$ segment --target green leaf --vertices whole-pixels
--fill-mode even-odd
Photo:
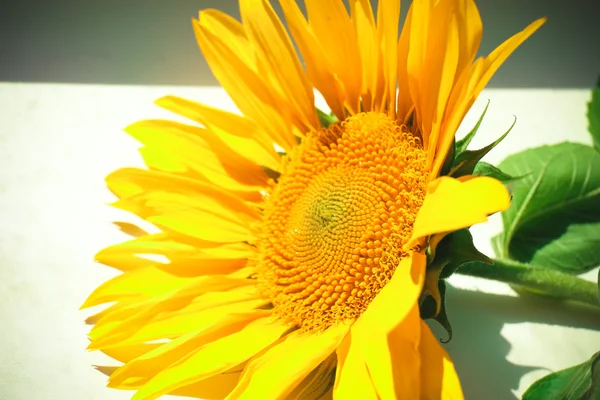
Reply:
[[[505,173],[498,168],[492,165],[482,161],[479,161],[476,165],[473,171],[473,175],[486,176],[494,178],[502,182],[508,182],[521,178],[519,177],[514,177]]]
[[[512,124],[506,132],[495,141],[488,145],[478,150],[467,150],[461,153],[456,157],[452,168],[448,175],[455,177],[458,177],[472,174],[477,163],[490,151],[495,147],[510,133],[516,122],[516,117]]]
[[[591,100],[588,104],[587,112],[588,124],[588,129],[593,139],[594,145],[596,150],[600,151],[600,81],[599,85],[592,90],[591,95]]]
[[[600,351],[589,360],[581,364],[548,375],[532,384],[524,394],[522,400],[596,400],[600,398],[599,384],[600,362]]]
[[[476,134],[478,130],[489,107],[490,102],[489,99],[482,114],[476,124],[473,128],[465,137],[455,143],[455,153],[460,154],[467,150],[468,146]]]
[[[336,116],[332,113],[328,114],[318,108],[317,109],[317,115],[320,123],[323,128],[327,128],[338,120]]]
[[[510,156],[498,166],[508,174],[524,177],[513,183],[511,208],[502,214],[504,230],[500,238],[493,240],[499,256],[559,270],[570,273],[581,273],[597,266],[600,262],[600,158],[600,154],[588,146],[567,142],[556,145],[535,148]]]

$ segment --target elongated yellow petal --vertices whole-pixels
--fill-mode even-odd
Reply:
[[[246,301],[240,298],[227,298],[223,296],[212,301],[212,308],[208,308],[207,303],[193,303],[180,310],[159,315],[153,318],[138,329],[129,337],[118,343],[123,344],[131,344],[148,342],[156,340],[173,339],[210,325],[223,315],[246,313],[259,316],[259,314],[264,316],[262,311],[253,311],[259,307],[264,306],[269,303],[256,294],[248,295]]]
[[[248,364],[238,385],[227,399],[249,399],[267,398],[271,399],[286,398],[301,381],[315,368],[335,351],[349,329],[349,323],[342,323],[327,329],[323,333],[309,332],[294,332],[286,336],[281,342],[270,348],[264,353],[253,358]]]
[[[162,345],[163,344],[157,343],[143,343],[139,344],[129,345],[124,346],[108,348],[101,351],[108,356],[120,362],[127,363],[153,350]]]
[[[419,348],[422,360],[420,372],[422,393],[420,398],[424,400],[461,400],[464,398],[459,380],[453,364],[447,353],[432,333],[426,323],[421,320],[421,340]]]
[[[380,400],[372,382],[361,351],[360,346],[352,333],[346,335],[343,341],[336,351],[338,363],[337,364],[335,382],[333,390],[333,398],[338,399]]]
[[[141,142],[147,147],[160,148],[160,154],[176,154],[181,165],[184,169],[193,171],[199,177],[207,179],[218,186],[233,190],[248,190],[248,186],[253,187],[258,190],[265,185],[268,178],[259,166],[242,157],[226,147],[222,141],[213,133],[205,129],[200,128],[169,121],[157,120],[148,120],[135,123],[126,128],[126,132]]]
[[[476,56],[481,41],[483,26],[475,1],[471,0],[458,0],[454,9],[457,20],[460,47],[458,64],[457,69],[459,75],[471,65]]]
[[[153,266],[157,264],[155,261],[151,261],[143,258],[137,257],[136,255],[128,253],[128,254],[119,253],[115,254],[109,254],[101,251],[95,256],[95,260],[103,264],[117,269],[124,272],[146,267]]]
[[[382,71],[385,94],[379,99],[375,101],[381,101],[381,108],[387,107],[388,116],[396,118],[396,95],[398,71],[398,58],[397,54],[398,50],[398,26],[400,14],[400,0],[381,0],[378,5],[377,20],[378,39],[381,46],[381,53],[383,67]]]
[[[251,323],[238,332],[234,333],[219,340],[206,344],[190,355],[172,365],[155,376],[133,396],[131,400],[152,400],[177,389],[223,372],[243,362],[274,342],[288,329],[286,325],[268,318],[264,318]]]
[[[332,391],[335,378],[335,370],[337,362],[337,356],[334,352],[316,368],[305,377],[288,396],[289,399],[298,400],[308,400],[313,398],[317,398],[321,400],[332,400]]]
[[[453,132],[444,136],[438,145],[437,154],[439,155],[446,154],[452,143],[455,133],[467,112],[470,108],[481,91],[487,84],[493,75],[502,64],[512,53],[519,46],[545,23],[546,19],[542,18],[533,22],[522,31],[512,36],[492,52],[488,57],[478,60],[469,69],[465,70],[453,89],[453,92],[449,100],[450,105],[446,110],[445,122],[442,128],[442,132]],[[432,176],[437,176],[444,162],[443,157],[437,155],[432,170]]]
[[[299,49],[303,56],[306,67],[308,77],[314,86],[323,96],[333,113],[341,120],[345,117],[343,102],[344,102],[344,92],[343,87],[339,79],[335,74],[334,69],[328,58],[326,49],[322,47],[311,27],[300,10],[295,0],[281,0],[280,2],[285,15],[286,21]]]
[[[119,230],[128,235],[134,237],[138,237],[148,235],[148,232],[134,224],[127,222],[117,221],[112,223],[117,226]]]
[[[353,346],[358,346],[380,399],[419,398],[419,376],[415,366],[419,361],[418,351],[420,318],[418,308],[418,300],[423,283],[426,264],[426,255],[415,253],[410,257],[404,259],[397,268],[392,280],[384,287],[352,328]]]
[[[268,84],[259,73],[254,65],[248,65],[242,56],[236,53],[235,48],[229,43],[236,40],[235,35],[225,35],[219,36],[212,32],[210,28],[204,25],[201,19],[193,24],[198,43],[204,56],[215,75],[242,113],[260,125],[278,145],[288,151],[296,144],[291,122],[286,120],[278,106],[279,100],[274,92],[270,90]]]
[[[155,375],[166,369],[174,363],[185,358],[206,344],[212,343],[239,331],[254,321],[267,317],[269,312],[248,310],[244,311],[239,310],[235,313],[217,314],[213,313],[212,319],[204,319],[204,323],[172,340],[162,344],[158,347],[137,357],[121,367],[111,375],[110,386],[118,386],[131,379],[135,379],[142,384],[149,382]]]
[[[412,13],[413,6],[411,5],[407,14],[397,46],[398,93],[397,96],[397,119],[400,124],[406,124],[414,108],[413,100],[411,95],[408,72],[408,57],[411,40],[412,22],[413,18]]]
[[[229,370],[196,383],[183,387],[171,392],[171,395],[184,396],[202,399],[223,399],[230,393],[237,384],[241,375],[243,368],[242,366],[236,366]]]
[[[239,222],[234,222],[201,210],[198,210],[193,213],[188,213],[182,212],[178,213],[174,212],[168,215],[151,216],[147,220],[160,227],[178,232],[196,238],[217,243],[231,243],[248,241],[254,241],[254,236],[249,227],[243,225]]]
[[[202,104],[174,96],[166,96],[156,101],[157,105],[202,124],[213,132],[231,149],[245,158],[257,164],[278,171],[280,162],[279,157],[274,148],[272,140],[253,122],[247,118]]]
[[[383,105],[382,100],[384,96],[383,87],[377,87],[379,82],[384,83],[383,70],[379,68],[380,54],[380,40],[370,2],[367,0],[350,0],[351,15],[356,32],[362,65],[362,84],[361,95],[362,107],[364,111],[380,111]]]
[[[199,22],[204,28],[215,36],[228,39],[227,43],[236,55],[246,64],[256,71],[257,65],[256,55],[248,37],[244,26],[238,21],[232,17],[220,11],[212,9],[208,9],[200,11],[199,18]]]
[[[454,1],[434,2],[429,0],[414,3],[411,22],[410,49],[408,57],[408,67],[409,87],[415,105],[416,119],[421,131],[425,148],[427,148],[430,155],[430,166],[433,162],[433,154],[430,149],[435,150],[444,110],[453,85],[458,63],[459,50],[458,45],[458,26],[452,9]]]
[[[264,0],[240,0],[240,10],[243,23],[249,39],[256,50],[256,54],[259,61],[258,68],[271,83],[272,87],[279,90],[284,102],[281,106],[289,108],[292,119],[300,132],[304,133],[319,127],[319,123],[317,118],[312,88],[298,59],[291,42],[282,24],[268,1]],[[264,65],[264,69],[260,68]]]
[[[448,177],[441,177],[430,183],[426,197],[414,223],[412,237],[406,247],[412,246],[418,239],[435,233],[450,232],[471,226],[478,223],[485,222],[490,214],[506,210],[510,204],[510,198],[507,190],[501,182],[489,177],[478,177],[462,182],[456,179]]]
[[[190,304],[193,300],[206,293],[212,291],[216,292],[225,291],[246,286],[253,286],[253,280],[238,278],[232,276],[223,275],[205,276],[191,279],[188,285],[174,292],[169,292],[138,302],[128,304],[107,315],[95,325],[90,334],[91,342],[89,349],[98,349],[121,344],[154,317],[162,312],[172,312],[183,308]]]
[[[115,203],[117,207],[126,206],[131,202],[142,208],[139,210],[149,212],[148,208],[152,208],[148,203],[163,201],[168,201],[181,204],[172,209],[181,209],[185,203],[190,207],[213,210],[215,214],[220,213],[224,215],[235,213],[245,214],[250,217],[258,218],[259,216],[255,206],[251,205],[232,193],[210,183],[190,180],[161,172],[144,170],[133,168],[125,168],[112,173],[105,179],[110,190],[124,201]],[[148,215],[139,215],[144,218]]]
[[[356,32],[343,3],[338,0],[305,0],[309,22],[322,47],[326,49],[328,58],[333,68],[334,73],[340,77],[340,81],[343,85],[345,94],[345,105],[351,113],[360,113],[360,97],[362,86],[362,74],[360,54]]]
[[[190,279],[176,277],[157,268],[151,267],[146,267],[126,272],[104,283],[93,291],[81,307],[82,309],[109,302],[119,300],[124,297],[152,296],[157,295],[180,288],[190,283]]]

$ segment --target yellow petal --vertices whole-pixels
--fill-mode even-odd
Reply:
[[[94,326],[89,335],[92,340],[89,349],[98,349],[122,344],[124,340],[130,337],[153,318],[163,312],[171,312],[182,309],[188,305],[197,298],[205,293],[225,291],[246,286],[254,286],[254,282],[249,279],[237,278],[234,273],[230,276],[226,275],[216,275],[199,277],[190,279],[187,285],[173,292],[168,292],[136,302],[125,305],[108,314]]]
[[[211,26],[206,24],[201,15],[200,21],[192,21],[198,43],[207,62],[216,77],[242,113],[254,121],[265,130],[274,141],[288,152],[296,144],[291,121],[286,119],[278,107],[280,99],[269,87],[269,82],[264,81],[265,77],[261,76],[256,66],[249,63],[235,48],[241,46],[231,44],[239,41],[237,32],[219,35],[212,31]]]
[[[419,398],[419,376],[415,366],[419,361],[418,351],[420,319],[418,305],[418,299],[422,288],[426,263],[426,256],[415,252],[411,257],[403,259],[390,281],[380,292],[352,328],[352,346],[359,347],[361,357],[367,368],[376,391],[380,399]]]
[[[437,233],[450,232],[469,227],[475,224],[487,221],[487,217],[494,213],[508,209],[511,201],[507,190],[501,182],[489,177],[478,177],[462,182],[456,179],[448,177],[441,177],[429,184],[427,195],[417,215],[413,228],[412,238],[405,247],[409,248],[415,244],[420,238]]]
[[[248,364],[238,385],[228,397],[228,400],[239,399],[255,399],[262,398],[271,399],[286,398],[293,390],[309,373],[334,352],[349,330],[349,323],[342,323],[327,329],[323,333],[297,331],[288,335],[281,341],[261,354],[253,358]]]
[[[183,396],[204,399],[223,399],[230,393],[237,384],[241,375],[243,368],[242,366],[237,366],[229,370],[222,373],[187,386],[178,389],[170,393],[172,395]]]
[[[421,377],[421,386],[422,392],[420,398],[424,400],[460,400],[464,399],[459,379],[453,364],[448,354],[434,336],[425,322],[421,321],[421,340],[419,348],[422,360],[420,373]]]
[[[374,387],[360,348],[360,344],[356,342],[353,333],[348,333],[336,351],[338,361],[336,371],[336,376],[333,391],[333,398],[338,399],[380,400]]]
[[[343,107],[344,95],[343,88],[327,56],[327,51],[322,47],[309,24],[304,17],[295,0],[281,0],[280,3],[285,15],[286,21],[298,47],[303,56],[306,67],[308,77],[314,86],[323,96],[333,113],[341,120],[345,118],[344,105]]]
[[[335,353],[333,353],[327,358],[321,364],[307,375],[296,387],[289,395],[287,399],[294,400],[307,400],[316,398],[320,400],[332,400],[332,391],[335,378],[335,370],[337,362],[337,357]]]
[[[382,107],[382,98],[384,97],[383,88],[377,88],[379,81],[384,82],[383,71],[379,69],[380,39],[377,35],[377,30],[370,2],[367,0],[350,0],[351,15],[357,35],[361,61],[362,61],[362,84],[361,95],[362,107],[364,111],[375,111],[380,112]]]
[[[124,297],[152,296],[168,292],[182,287],[190,283],[190,279],[176,277],[161,270],[153,267],[146,267],[129,271],[109,280],[101,285],[92,292],[81,307],[82,309],[105,303],[119,300]]]
[[[143,236],[148,235],[148,232],[147,232],[141,228],[134,224],[128,222],[117,221],[112,223],[117,226],[121,231],[130,236],[135,237],[139,237]]]
[[[265,314],[264,310],[256,310],[260,307],[267,305],[268,301],[260,298],[258,294],[254,293],[247,296],[247,299],[235,298],[226,298],[224,295],[212,300],[213,305],[211,309],[204,303],[193,303],[180,310],[165,313],[162,315],[157,315],[142,326],[138,327],[134,333],[118,342],[122,345],[148,342],[158,340],[178,338],[187,333],[209,326],[224,315],[235,314],[246,314],[258,317]],[[122,323],[123,329],[126,329]]]
[[[452,10],[454,1],[436,2],[428,0],[414,3],[411,23],[410,50],[408,57],[408,66],[409,88],[415,104],[416,119],[420,129],[424,144],[430,156],[430,165],[432,164],[444,110],[455,79],[459,53],[458,30],[456,18]]]
[[[259,70],[271,81],[271,85],[275,90],[279,89],[283,102],[278,105],[282,107],[287,107],[296,126],[300,132],[305,133],[319,127],[319,123],[316,112],[312,88],[298,59],[291,42],[281,22],[275,13],[270,3],[264,0],[241,0],[239,4],[242,20],[249,39],[256,51]]]
[[[156,101],[156,104],[166,109],[196,121],[212,131],[229,147],[237,153],[259,165],[275,170],[280,169],[280,162],[279,157],[274,148],[272,140],[252,121],[247,118],[202,104],[174,96],[166,96]]]
[[[189,356],[205,345],[212,343],[239,331],[254,321],[264,318],[270,314],[265,311],[246,310],[241,312],[218,314],[213,313],[211,320],[206,318],[203,324],[176,338],[165,343],[161,343],[160,346],[128,362],[112,374],[110,381],[111,387],[117,387],[129,380],[135,379],[139,383],[144,384],[148,382],[155,376],[173,364]]]
[[[471,65],[478,51],[482,36],[483,26],[475,1],[471,0],[459,0],[454,9],[457,20],[460,48],[457,70],[459,74]]]
[[[139,357],[155,349],[162,345],[159,343],[142,343],[138,344],[122,346],[105,349],[102,350],[103,353],[112,358],[123,363],[127,363],[134,359]]]
[[[481,91],[487,84],[493,75],[497,70],[512,53],[519,46],[544,24],[547,19],[543,18],[535,21],[528,26],[522,31],[514,35],[503,43],[491,53],[488,57],[478,60],[467,70],[465,70],[455,85],[449,101],[449,106],[446,110],[445,121],[440,131],[453,133],[444,136],[438,145],[437,154],[446,154],[452,143],[455,133],[467,112]],[[437,176],[444,162],[444,157],[436,157],[432,170],[432,176]]]
[[[411,5],[407,14],[397,46],[397,54],[398,86],[399,88],[397,96],[397,118],[400,124],[406,124],[414,108],[409,85],[408,68],[408,57],[411,40],[411,36],[412,13],[413,6]]]
[[[387,102],[388,113],[392,118],[396,118],[396,97],[398,68],[397,65],[398,59],[397,55],[398,47],[398,28],[400,13],[400,1],[396,0],[383,0],[378,3],[377,20],[377,25],[378,35],[381,46],[383,61],[383,73],[385,88],[385,95],[380,99]]]
[[[326,54],[332,66],[334,73],[340,77],[340,81],[343,85],[345,94],[345,105],[351,113],[360,113],[360,97],[362,86],[362,74],[360,53],[356,31],[343,3],[338,0],[305,0],[309,22],[322,47],[326,50]]]
[[[266,185],[268,178],[259,166],[237,154],[230,149],[213,133],[205,129],[169,121],[157,120],[147,120],[138,122],[127,127],[125,131],[149,148],[161,149],[157,155],[169,157],[170,154],[175,154],[181,165],[187,171],[191,171],[201,180],[205,179],[226,189],[235,190],[247,190],[251,188],[258,190]]]
[[[199,239],[219,243],[251,242],[255,239],[248,226],[245,226],[239,222],[234,222],[204,211],[197,210],[192,213],[188,212],[176,212],[166,215],[161,215],[148,217],[148,221],[164,229],[172,230]]]
[[[221,373],[233,367],[250,358],[274,342],[287,330],[288,326],[280,322],[265,318],[251,323],[238,332],[234,333],[219,340],[206,344],[187,357],[170,366],[155,376],[133,396],[132,400],[152,400],[177,389]]]

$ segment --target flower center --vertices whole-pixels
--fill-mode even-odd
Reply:
[[[361,113],[319,131],[310,133],[286,160],[281,175],[266,201],[261,233],[258,242],[258,277],[262,291],[271,298],[275,311],[283,318],[290,319],[303,329],[322,329],[344,320],[357,318],[390,279],[401,259],[408,254],[401,248],[410,238],[415,217],[424,199],[427,177],[425,166],[426,156],[420,141],[384,114],[376,113]]]

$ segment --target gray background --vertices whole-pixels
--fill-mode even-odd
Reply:
[[[0,81],[55,82],[154,85],[217,85],[197,47],[191,26],[191,19],[202,8],[217,8],[239,17],[237,1],[231,0],[19,0],[4,1],[0,14]],[[484,36],[480,54],[487,54],[497,45],[538,17],[548,16],[549,22],[516,52],[491,81],[490,87],[530,87],[587,88],[595,83],[600,72],[600,0],[479,0],[478,3],[484,24]],[[404,1],[403,16],[409,2]]]

